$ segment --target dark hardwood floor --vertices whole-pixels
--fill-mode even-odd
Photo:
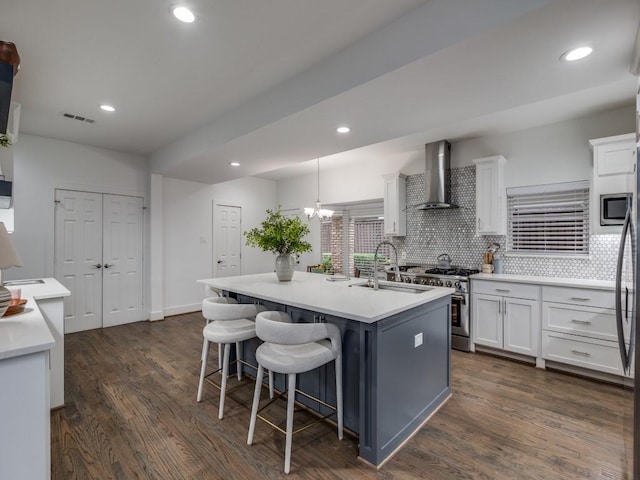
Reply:
[[[284,437],[259,421],[253,446],[246,445],[253,382],[229,380],[233,388],[225,407],[225,419],[217,420],[218,391],[206,384],[204,401],[195,403],[202,341],[201,332],[204,322],[200,314],[187,314],[152,323],[144,322],[65,336],[65,407],[52,413],[52,480],[87,479],[261,479],[283,478]],[[379,472],[357,459],[357,440],[348,436],[339,441],[332,425],[319,424],[294,437],[290,478],[321,479],[631,479],[632,431],[632,392],[622,388],[540,369],[488,355],[452,352],[452,398]]]

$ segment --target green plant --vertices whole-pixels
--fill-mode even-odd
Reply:
[[[0,135],[0,146],[3,147],[10,147],[12,144],[11,139],[6,135]]]
[[[281,212],[280,207],[275,211],[266,209],[267,217],[261,224],[261,228],[254,228],[247,232],[244,232],[247,246],[258,247],[265,251],[268,251],[280,254],[285,254],[302,253],[311,251],[312,247],[310,243],[303,240],[303,237],[309,233],[309,228],[297,217],[285,217]]]
[[[326,273],[333,273],[334,269],[332,261],[332,254],[330,253],[323,253],[322,256],[322,264],[324,268]]]

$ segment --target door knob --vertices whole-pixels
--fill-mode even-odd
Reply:
[[[98,269],[102,268],[102,265],[100,264],[96,264],[92,266],[96,268]]]
[[[104,267],[106,269],[107,269],[115,265],[111,264],[106,264],[105,262]]]

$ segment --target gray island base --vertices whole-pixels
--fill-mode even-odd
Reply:
[[[296,272],[292,282],[278,282],[274,273],[201,280],[200,282],[222,290],[242,303],[261,303],[268,309],[289,312],[294,322],[327,322],[337,325],[342,332],[343,346],[344,426],[359,436],[359,457],[378,468],[450,397],[450,289],[438,288],[419,294],[349,287],[349,282],[329,282],[325,275]],[[335,406],[335,381],[333,365],[299,375],[298,389]],[[255,339],[244,344],[243,359],[255,365],[254,351],[261,341]],[[297,400],[323,415],[329,412],[325,407],[301,395]],[[275,388],[285,391],[284,376],[276,375]]]

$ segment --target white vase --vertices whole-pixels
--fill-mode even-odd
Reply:
[[[291,281],[294,271],[295,260],[294,255],[290,254],[279,254],[276,258],[275,265],[275,269],[278,280],[282,282]]]

